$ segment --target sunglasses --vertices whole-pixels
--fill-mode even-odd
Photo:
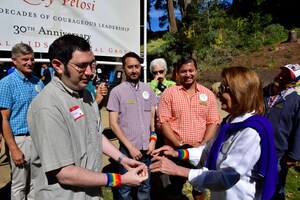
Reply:
[[[157,75],[159,72],[159,74],[163,74],[165,70],[160,70],[158,71],[153,71],[152,73],[153,75]]]
[[[220,94],[224,94],[226,91],[230,89],[229,87],[222,84],[219,86],[219,90]]]

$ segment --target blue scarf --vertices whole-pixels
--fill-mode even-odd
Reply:
[[[242,122],[236,123],[226,123],[227,117],[222,122],[220,131],[216,139],[213,144],[211,149],[206,163],[206,167],[211,170],[216,170],[216,161],[222,145],[226,138],[227,134],[233,133],[245,128],[249,127],[254,129],[258,132],[261,139],[261,154],[257,163],[258,173],[264,177],[264,183],[262,195],[261,200],[269,200],[275,192],[275,186],[278,181],[277,160],[274,142],[274,131],[270,122],[265,118],[261,116],[254,115]]]

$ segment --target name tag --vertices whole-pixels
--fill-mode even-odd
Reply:
[[[75,106],[69,109],[71,114],[75,120],[76,120],[84,116],[84,114],[78,105]]]
[[[136,104],[136,101],[134,100],[129,100],[128,99],[127,104]]]
[[[273,107],[281,109],[283,108],[283,105],[282,104],[278,104]]]

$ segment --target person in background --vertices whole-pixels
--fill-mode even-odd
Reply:
[[[173,64],[172,75],[171,80],[176,83],[178,82],[178,75],[177,71],[178,73],[177,67],[177,63],[175,63]]]
[[[0,62],[0,80],[9,74],[10,67],[5,64],[4,62]]]
[[[232,67],[223,69],[221,76],[221,83],[218,96],[221,102],[222,109],[230,113],[223,121],[213,139],[205,146],[200,146],[196,148],[181,149],[175,150],[169,146],[165,146],[153,152],[154,158],[152,159],[153,163],[150,167],[151,172],[160,172],[182,177],[186,178],[196,190],[202,190],[203,186],[211,191],[210,196],[211,200],[228,200],[237,199],[250,200],[257,199],[266,200],[270,199],[274,192],[277,181],[277,169],[276,165],[277,161],[274,143],[272,124],[268,120],[261,116],[264,112],[264,106],[261,83],[257,74],[248,68],[242,67]],[[166,157],[158,156],[160,154],[183,160],[188,160],[195,165],[197,165],[197,169],[191,169],[177,165]]]
[[[141,59],[135,52],[128,52],[122,58],[122,65],[127,80],[115,87],[111,90],[107,106],[109,113],[109,125],[119,140],[120,146],[120,151],[127,156],[140,161],[149,166],[151,162],[151,154],[155,147],[157,136],[155,132],[154,125],[155,108],[157,103],[155,94],[153,90],[149,85],[144,83],[139,80],[141,73]],[[143,182],[137,189],[137,200],[150,200],[150,177],[148,180]],[[130,193],[132,188],[128,186],[123,186],[119,188],[119,196],[120,200],[130,200]],[[127,170],[121,166],[119,170],[121,174],[124,174]],[[150,176],[150,170],[149,172],[149,178]]]
[[[47,63],[43,63],[41,66],[43,69],[41,80],[42,80],[45,86],[51,81],[52,77],[50,69]]]
[[[197,72],[197,64],[194,58],[190,57],[182,57],[177,63],[177,67],[179,78],[179,82],[177,85],[167,88],[161,96],[158,105],[158,119],[159,117],[158,125],[165,138],[165,143],[175,148],[198,147],[205,144],[210,141],[214,134],[220,121],[216,99],[214,94],[210,90],[196,82]],[[171,183],[167,189],[170,199],[181,199],[186,198],[182,193],[183,184],[187,181],[180,177],[170,176]],[[200,192],[200,191],[193,190],[194,199],[205,199],[205,191]],[[185,161],[176,161],[181,165],[191,167],[189,163]]]
[[[7,74],[8,75],[14,72],[15,70],[15,66],[12,66],[8,69]]]
[[[0,112],[0,195],[1,199],[10,200],[11,198],[11,170],[9,160],[9,153],[6,147],[5,142],[3,138],[2,132],[2,116]]]
[[[48,85],[32,102],[28,111],[27,118],[33,141],[33,159],[32,163],[33,167],[32,175],[34,180],[36,192],[36,199],[58,199],[79,200],[83,199],[88,200],[93,199],[98,200],[101,195],[100,186],[115,187],[122,185],[132,185],[136,186],[148,178],[147,167],[143,164],[127,157],[120,152],[102,133],[102,126],[97,103],[90,92],[85,89],[92,74],[91,67],[96,64],[95,58],[90,45],[84,38],[73,35],[65,35],[55,40],[50,46],[48,53],[51,64],[55,68],[56,74]],[[114,173],[101,173],[102,165],[102,155],[103,153],[117,161],[127,169],[128,173],[122,175]]]
[[[92,75],[88,82],[88,84],[86,88],[88,90],[92,93],[95,98],[98,105],[103,105],[101,104],[100,104],[104,98],[108,93],[108,88],[106,87],[106,83],[102,82],[103,83],[99,83],[96,81],[97,77],[96,69],[96,65],[94,66],[92,66]],[[99,107],[100,109],[102,108],[100,107]]]
[[[158,100],[164,90],[170,86],[175,85],[176,83],[172,81],[166,79],[167,69],[167,64],[164,58],[157,58],[153,60],[152,60],[150,64],[150,72],[153,76],[154,79],[150,82],[148,83],[153,89],[156,94],[157,98]],[[151,190],[152,198],[159,198],[164,192],[165,187],[169,184],[169,179],[167,175],[161,174],[155,174],[151,176]],[[157,126],[157,113],[156,111],[155,122],[155,128],[157,135],[157,137],[156,148],[160,147],[164,145],[164,139],[163,135],[160,130]]]
[[[167,88],[172,85],[175,85],[176,83],[172,81],[166,79],[165,77],[167,73],[167,64],[164,58],[158,58],[153,60],[152,60],[150,64],[150,73],[152,74],[154,78],[149,84],[153,89],[157,96],[160,96],[163,91]]]
[[[275,200],[285,200],[285,186],[287,173],[289,168],[296,165],[296,161],[300,159],[300,96],[296,93],[294,88],[296,83],[300,78],[300,66],[297,64],[288,64],[280,68],[279,74],[274,78],[274,82],[265,87],[264,90],[265,107],[266,107],[265,117],[270,120],[275,131],[274,137],[278,161],[278,171],[279,181],[276,187],[276,191],[272,199]]]
[[[16,200],[23,199],[34,199],[34,192],[33,183],[30,176],[31,168],[31,152],[32,142],[26,118],[26,114],[30,103],[42,89],[44,85],[40,79],[32,74],[35,62],[33,49],[29,45],[22,43],[17,43],[12,49],[12,61],[16,68],[14,72],[0,81],[0,109],[3,119],[2,124],[3,136],[8,147],[10,154],[11,161],[10,162],[12,170],[12,184],[11,191],[12,199]]]

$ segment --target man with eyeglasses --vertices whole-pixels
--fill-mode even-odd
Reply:
[[[109,113],[109,123],[112,130],[116,135],[120,143],[120,151],[124,154],[136,160],[138,160],[144,163],[148,166],[151,164],[151,154],[155,147],[157,136],[154,127],[154,119],[156,103],[156,97],[154,92],[150,86],[144,83],[139,80],[141,73],[141,59],[135,52],[128,52],[122,58],[122,66],[127,80],[125,81],[111,90],[107,106]],[[137,190],[137,199],[142,200],[146,200],[150,199],[150,178],[139,186]],[[131,199],[130,195],[131,187],[125,186],[119,187],[119,196],[120,200],[127,200]],[[125,173],[126,169],[121,166],[119,170],[121,174]]]
[[[172,81],[166,79],[165,77],[167,73],[167,64],[164,58],[159,58],[152,60],[150,64],[150,72],[153,76],[154,79],[148,84],[151,86],[158,97],[161,95],[164,90],[170,86],[175,85],[176,83]]]
[[[138,186],[140,183],[148,178],[147,167],[143,164],[127,157],[120,152],[102,133],[101,119],[99,113],[98,106],[93,96],[89,91],[85,89],[92,74],[92,67],[96,64],[94,55],[88,42],[84,38],[73,35],[65,35],[55,40],[50,46],[48,54],[50,61],[56,72],[56,75],[40,94],[34,99],[29,108],[27,118],[34,145],[32,166],[33,165],[32,177],[35,183],[36,199],[51,199],[98,200],[101,195],[101,191],[100,186],[115,187],[122,185],[131,185]],[[103,153],[115,160],[127,169],[128,173],[122,175],[115,173],[101,173],[102,165],[102,155]]]
[[[4,138],[9,150],[11,159],[10,162],[12,169],[12,176],[11,195],[12,199],[34,199],[34,190],[33,183],[30,177],[31,165],[30,167],[31,157],[31,147],[32,143],[26,119],[26,114],[30,103],[42,89],[44,86],[43,82],[37,77],[32,75],[35,62],[33,49],[29,45],[22,43],[17,43],[12,49],[12,61],[16,68],[14,72],[0,81],[0,107],[3,120],[2,125]]]
[[[158,110],[159,126],[165,138],[165,143],[173,147],[178,149],[192,147],[199,147],[200,145],[204,145],[211,140],[215,132],[220,121],[215,95],[210,90],[196,82],[197,70],[197,64],[194,58],[190,57],[183,57],[178,62],[177,68],[179,77],[179,84],[168,88],[164,91],[160,98],[158,106]],[[187,181],[179,177],[170,176],[171,183],[167,190],[170,196],[170,199],[187,199],[182,193],[183,184]],[[194,199],[204,199],[205,195],[194,190],[193,193]],[[177,161],[179,165],[191,167],[187,161]]]

